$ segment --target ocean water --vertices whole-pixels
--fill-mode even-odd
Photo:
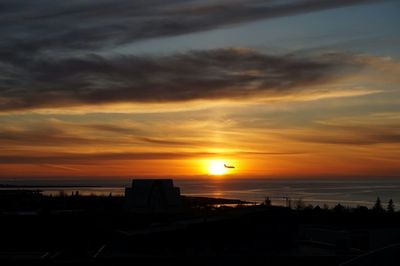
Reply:
[[[176,181],[176,184],[181,186],[183,194],[195,196],[203,196],[240,199],[248,201],[261,202],[268,196],[274,205],[284,205],[286,196],[292,200],[303,200],[306,204],[321,205],[325,204],[333,206],[339,203],[348,206],[353,206],[362,205],[371,207],[379,196],[384,205],[391,198],[400,205],[400,180],[326,180],[322,181],[318,180],[253,180],[211,180],[207,182],[201,181]]]
[[[301,200],[308,204],[319,205],[328,204],[326,205],[333,206],[339,203],[348,206],[353,206],[362,205],[371,207],[375,202],[377,197],[380,197],[384,206],[389,199],[393,199],[400,209],[400,180],[331,180],[291,180],[247,179],[215,179],[177,180],[173,181],[177,187],[179,186],[183,195],[239,199],[254,202],[261,202],[268,196],[274,205],[284,205],[286,196],[292,200]],[[27,181],[15,180],[10,181],[0,181],[0,184],[6,184],[15,186],[18,188],[24,188],[21,186],[30,186],[29,189],[38,189],[47,195],[57,195],[62,191],[67,195],[77,191],[82,195],[124,195],[124,188],[130,184],[130,180],[122,180],[58,181],[47,181],[31,180]]]

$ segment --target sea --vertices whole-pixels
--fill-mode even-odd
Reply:
[[[372,207],[378,196],[384,206],[391,199],[400,206],[400,180],[392,179],[367,179],[363,180],[359,179],[342,179],[338,180],[330,179],[321,180],[265,179],[235,179],[221,178],[219,179],[178,179],[174,180],[174,185],[180,187],[182,195],[234,199],[238,199],[250,202],[259,203],[263,202],[267,196],[270,199],[273,205],[285,205],[288,198],[292,201],[301,201],[307,204],[324,206],[325,204],[331,207],[339,203],[345,206],[353,207],[358,206],[363,206]],[[77,192],[81,195],[101,195],[106,196],[110,195],[119,196],[124,196],[125,187],[130,186],[130,179],[109,179],[107,180],[7,180],[0,181],[0,190],[10,189],[9,185],[14,189],[25,189],[40,190],[43,194],[56,196],[60,194],[69,195]]]

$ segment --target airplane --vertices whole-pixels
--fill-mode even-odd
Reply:
[[[235,168],[235,166],[231,166],[224,164],[224,167],[227,168]]]

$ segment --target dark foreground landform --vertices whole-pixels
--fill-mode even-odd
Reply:
[[[372,210],[364,207],[349,209],[339,205],[332,209],[298,205],[292,208],[264,205],[254,205],[238,200],[217,199],[196,197],[182,197],[180,209],[172,212],[128,212],[124,207],[124,198],[111,196],[44,196],[39,191],[9,190],[0,194],[0,265],[31,265],[36,262],[45,265],[74,265],[79,263],[89,265],[328,265],[400,265],[400,213],[377,208]]]

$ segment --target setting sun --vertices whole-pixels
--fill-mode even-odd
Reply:
[[[209,174],[214,175],[221,175],[226,174],[228,169],[225,166],[223,161],[217,160],[212,160],[209,162],[208,169]]]

